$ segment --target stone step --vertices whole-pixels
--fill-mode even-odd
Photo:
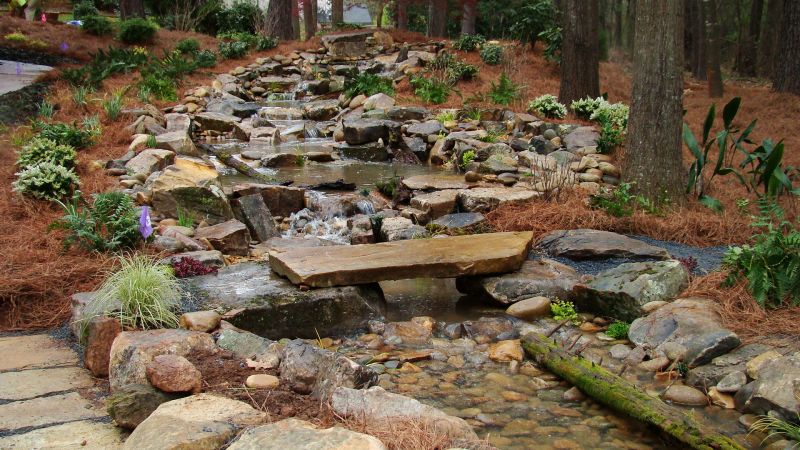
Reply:
[[[78,367],[64,367],[60,368],[28,370],[0,373],[0,400],[9,400],[14,401],[23,400],[64,391],[93,387],[95,383],[86,370]]]
[[[270,256],[270,265],[273,271],[287,278],[294,283],[315,287],[347,286],[389,280],[420,278],[449,278],[463,276],[507,273],[518,270],[526,258],[531,245],[532,232],[506,232],[502,233],[480,234],[428,239],[419,239],[373,244],[308,248],[301,248]]]
[[[73,421],[106,417],[106,412],[74,392],[65,394],[43,397],[0,405],[0,432],[32,427],[37,427],[50,424],[56,424]]]
[[[39,335],[0,337],[0,352],[3,356],[0,360],[0,372],[14,370],[75,365],[79,362],[76,354],[64,344],[47,335]]]
[[[26,433],[3,437],[0,437],[0,448],[12,450],[46,449],[103,450],[110,450],[122,448],[123,443],[126,433],[111,423],[82,420],[84,421],[73,422],[37,429]]]

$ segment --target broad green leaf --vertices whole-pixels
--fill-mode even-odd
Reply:
[[[712,104],[710,108],[704,123],[703,130],[703,145],[706,143],[715,118],[715,104]]]
[[[691,130],[688,125],[684,123],[683,128],[683,139],[687,146],[698,161],[701,161],[702,166],[703,156],[697,142]]]
[[[723,122],[726,129],[730,128],[730,126],[738,111],[741,101],[741,97],[735,97],[724,107],[723,112]]]
[[[687,194],[690,193],[696,184],[698,175],[697,170],[697,162],[695,162],[690,165],[688,176],[688,182],[686,192]]]

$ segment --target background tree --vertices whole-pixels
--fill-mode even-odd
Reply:
[[[800,1],[794,0],[783,0],[778,49],[772,80],[774,90],[781,92],[790,92],[800,95]]]
[[[289,40],[293,39],[294,35],[292,20],[292,4],[295,0],[271,0],[268,7],[266,21],[266,31],[268,35],[276,37],[282,40]]]
[[[472,35],[476,34],[476,20],[477,0],[463,0],[462,12],[461,31],[461,35]]]
[[[429,0],[428,5],[428,29],[427,35],[430,37],[445,37],[447,30],[448,4],[448,0]]]
[[[752,0],[746,35],[742,38],[742,45],[739,50],[738,63],[736,69],[740,74],[752,77],[757,75],[758,44],[761,34],[761,24],[764,4],[763,0]]]
[[[563,5],[563,39],[561,49],[561,81],[559,97],[560,102],[569,105],[573,100],[577,100],[588,96],[594,98],[599,96],[599,48],[597,0],[564,0]]]
[[[144,7],[143,0],[120,0],[119,4],[120,12],[120,16],[121,20],[126,20],[131,18],[138,17],[145,18],[145,11]]]
[[[316,28],[316,24],[314,21],[314,16],[312,13],[312,5],[310,0],[302,0],[302,7],[304,22],[305,36],[305,40],[311,39],[315,34],[317,30]]]
[[[395,14],[396,18],[396,25],[397,29],[404,30],[408,30],[408,14],[407,10],[408,2],[407,0],[396,0],[396,10]]]
[[[723,97],[723,85],[721,71],[721,44],[722,46],[721,28],[718,19],[718,12],[716,0],[704,0],[704,11],[707,22],[707,73],[709,93],[710,97],[715,98]]]
[[[686,53],[687,65],[692,74],[695,79],[704,81],[707,79],[706,72],[706,32],[705,17],[703,5],[703,0],[686,0],[684,34],[685,42],[684,48]]]
[[[331,23],[334,28],[339,26],[340,24],[344,23],[344,9],[343,0],[331,0]]]
[[[292,39],[297,40],[300,38],[300,9],[298,4],[298,0],[291,0],[291,8],[292,30]]]
[[[635,39],[633,57],[633,85],[631,107],[627,133],[628,139],[623,166],[623,174],[626,181],[635,183],[634,188],[637,192],[654,201],[669,200],[680,203],[684,190],[684,170],[682,162],[682,123],[683,3],[672,0],[637,0]]]

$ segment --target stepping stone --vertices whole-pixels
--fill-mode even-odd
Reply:
[[[562,256],[577,260],[619,257],[628,258],[669,259],[670,255],[666,250],[626,236],[611,232],[588,229],[578,229],[574,230],[558,230],[550,232],[542,238],[539,245],[553,256]]]
[[[442,175],[436,174],[434,175],[418,175],[403,179],[401,183],[411,190],[422,190],[426,191],[433,190],[456,189],[466,189],[475,184],[466,182],[463,176],[457,175]]]
[[[78,367],[65,367],[61,368],[42,369],[0,373],[0,400],[24,400],[49,394],[94,386],[94,382],[86,370]]]
[[[125,433],[111,423],[96,422],[89,420],[84,420],[34,430],[27,433],[4,437],[0,437],[0,448],[13,450],[43,449],[110,450],[122,448]]]
[[[0,360],[0,372],[11,370],[15,370],[72,365],[78,364],[78,356],[65,345],[46,335],[30,335],[28,336],[17,336],[0,338],[0,352],[3,356]]]
[[[97,407],[77,393],[73,392],[65,394],[43,397],[0,405],[0,415],[3,419],[0,425],[0,432],[22,428],[32,427],[88,419],[106,417],[105,411]]]
[[[432,239],[416,239],[399,242],[345,246],[322,247],[291,250],[283,253],[270,255],[270,265],[273,271],[295,283],[316,287],[344,286],[390,280],[418,278],[449,278],[462,276],[506,273],[519,269],[527,256],[532,238],[532,232],[508,232],[502,233],[456,236]]]

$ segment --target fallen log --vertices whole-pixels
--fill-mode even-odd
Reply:
[[[530,357],[556,375],[571,383],[593,399],[619,412],[658,428],[667,434],[695,449],[710,450],[744,450],[741,446],[731,439],[711,430],[694,420],[690,415],[647,394],[628,381],[585,359],[568,353],[552,340],[540,334],[530,333],[523,338],[523,347]]]
[[[206,144],[201,143],[197,143],[196,146],[201,149],[217,157],[222,162],[228,166],[247,176],[266,184],[280,184],[277,180],[270,176],[259,172],[245,163],[233,157],[229,151],[222,149],[218,149]]]

